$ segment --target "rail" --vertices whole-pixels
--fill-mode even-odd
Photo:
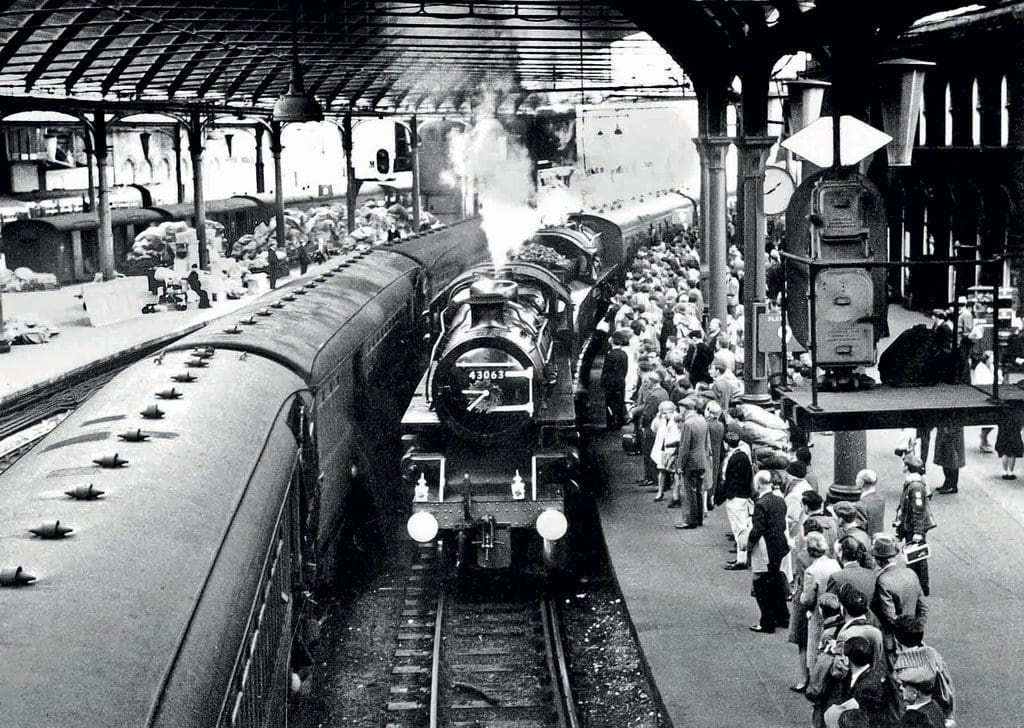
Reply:
[[[451,725],[525,722],[557,728],[580,728],[580,722],[574,699],[560,611],[555,597],[542,595],[522,603],[498,601],[478,603],[462,602],[443,588],[438,596],[434,622],[429,705],[429,728],[444,728]],[[542,664],[546,670],[534,682],[531,665]],[[472,684],[456,679],[461,674],[473,674],[479,684]],[[459,648],[458,642],[471,634],[473,648]],[[471,694],[474,699],[457,699],[459,694]],[[541,640],[535,640],[535,629],[539,626]]]

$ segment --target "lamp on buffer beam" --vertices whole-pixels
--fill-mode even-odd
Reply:
[[[878,63],[884,131],[892,137],[892,142],[887,145],[888,166],[910,166],[921,108],[923,86],[926,69],[935,65],[931,62],[905,58],[899,58]]]
[[[297,28],[298,24],[298,18],[293,22],[292,35],[292,69],[287,91],[279,97],[274,106],[271,119],[278,122],[306,122],[323,120],[323,109],[315,97],[305,91],[302,75],[302,70],[298,54]]]

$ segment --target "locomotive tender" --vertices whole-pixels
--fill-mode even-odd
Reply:
[[[54,726],[169,727],[285,726],[289,685],[307,664],[306,639],[313,631],[314,593],[337,578],[337,544],[367,524],[405,517],[407,505],[393,487],[399,475],[398,419],[428,356],[422,312],[466,281],[463,273],[489,257],[479,222],[471,221],[366,253],[349,254],[323,276],[290,281],[251,305],[176,342],[156,357],[128,366],[0,477],[0,608],[5,633],[0,642],[0,728],[50,728]],[[654,223],[639,220],[615,229],[627,247],[635,248]],[[552,328],[553,352],[576,351]]]
[[[574,506],[581,492],[575,392],[589,375],[579,370],[595,324],[607,304],[607,289],[623,275],[638,247],[662,231],[683,206],[682,197],[670,194],[630,208],[570,216],[570,227],[543,229],[529,242],[555,252],[556,265],[513,260],[502,266],[484,265],[469,269],[431,302],[432,360],[401,422],[406,451],[402,472],[413,491],[413,512],[406,525],[411,538],[428,543],[441,535],[442,546],[450,547],[458,565],[470,563],[488,570],[542,561],[546,566],[566,566],[572,552],[567,535]]]

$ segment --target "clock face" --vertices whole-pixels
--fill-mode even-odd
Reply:
[[[773,166],[765,167],[763,199],[764,211],[766,215],[776,215],[785,212],[796,186],[792,178],[785,169]]]

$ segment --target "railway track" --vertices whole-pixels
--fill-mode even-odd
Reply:
[[[439,576],[432,547],[424,546],[408,577],[385,723],[388,728],[578,728],[579,723],[573,698],[557,600],[528,586],[518,591],[506,588],[497,593],[463,589]]]

